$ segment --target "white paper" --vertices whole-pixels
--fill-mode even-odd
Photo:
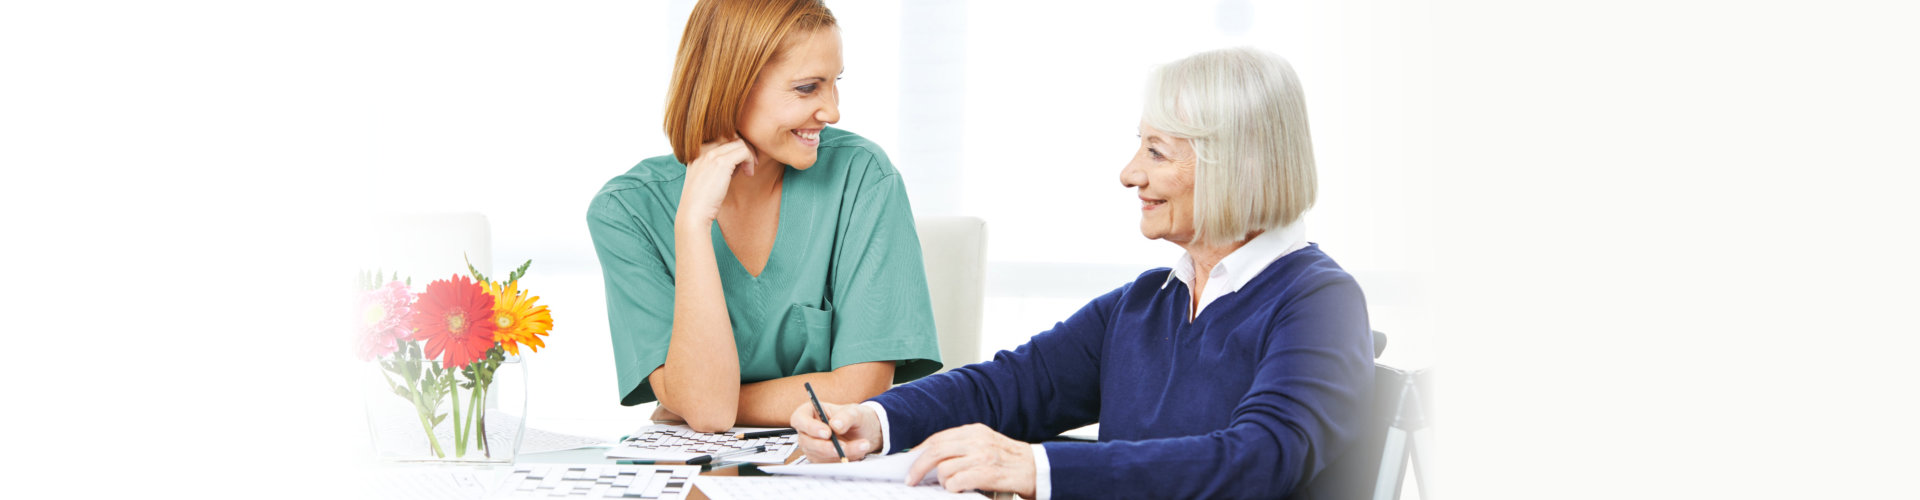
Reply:
[[[592,437],[564,434],[531,427],[527,427],[522,437],[518,453],[523,454],[606,446],[605,437]],[[519,419],[512,415],[494,410],[489,410],[487,414],[489,422],[488,437],[489,443],[495,446],[509,445],[508,441],[513,428],[519,425]]]
[[[356,481],[360,487],[360,498],[376,500],[474,500],[486,494],[489,485],[498,484],[506,472],[469,468],[454,468],[427,466],[395,466],[368,470]]]
[[[902,499],[906,500],[981,499],[987,497],[975,492],[953,493],[936,486],[908,486],[900,481],[875,481],[796,476],[696,476],[693,484],[703,495],[713,500],[817,500]]]
[[[903,485],[912,465],[920,454],[917,450],[909,452],[883,456],[870,455],[861,461],[846,463],[814,463],[778,466],[764,466],[759,469],[772,474],[863,480],[889,481]],[[918,485],[939,485],[936,468],[927,472]]]

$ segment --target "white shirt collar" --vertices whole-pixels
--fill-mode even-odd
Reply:
[[[1236,292],[1278,258],[1303,248],[1307,245],[1304,235],[1304,219],[1289,225],[1264,232],[1226,256],[1210,270],[1207,290],[1200,291],[1199,305],[1192,310],[1192,317],[1196,317],[1213,300],[1230,293]],[[1192,291],[1195,273],[1193,261],[1190,254],[1183,252],[1163,285],[1162,290],[1175,279],[1181,280]]]

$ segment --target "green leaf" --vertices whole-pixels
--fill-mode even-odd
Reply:
[[[474,267],[465,253],[463,251],[463,261],[466,262],[472,276],[475,280],[483,283],[487,282],[487,278]]]
[[[524,276],[531,264],[531,258],[513,272],[510,275],[508,283],[516,283],[518,279]]]
[[[433,426],[437,427],[445,418],[448,414],[440,414],[433,417],[431,421]]]
[[[411,392],[405,385],[399,384],[393,381],[392,378],[384,373],[382,373],[383,378],[388,383],[390,388],[395,394],[403,399],[410,401],[414,399]]]

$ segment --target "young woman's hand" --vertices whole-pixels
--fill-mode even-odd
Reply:
[[[753,176],[757,156],[751,147],[743,140],[735,139],[730,141],[715,141],[703,145],[699,154],[688,167],[677,213],[676,224],[684,224],[705,234],[710,223],[717,218],[719,208],[726,195],[731,180],[737,169],[743,169],[746,175]]]

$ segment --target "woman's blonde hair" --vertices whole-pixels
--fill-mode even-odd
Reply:
[[[1293,223],[1316,202],[1317,181],[1303,93],[1295,73],[1286,59],[1257,49],[1235,48],[1199,53],[1156,68],[1149,79],[1143,120],[1151,127],[1190,141],[1196,157],[1193,201],[1195,241],[1208,246],[1223,246],[1241,240],[1254,231],[1271,230]]]
[[[831,12],[820,0],[701,0],[693,9],[683,34],[668,90],[664,127],[675,156],[682,164],[691,164],[703,144],[736,136],[736,121],[747,96],[761,71],[776,55],[787,35],[836,26],[836,21]]]

